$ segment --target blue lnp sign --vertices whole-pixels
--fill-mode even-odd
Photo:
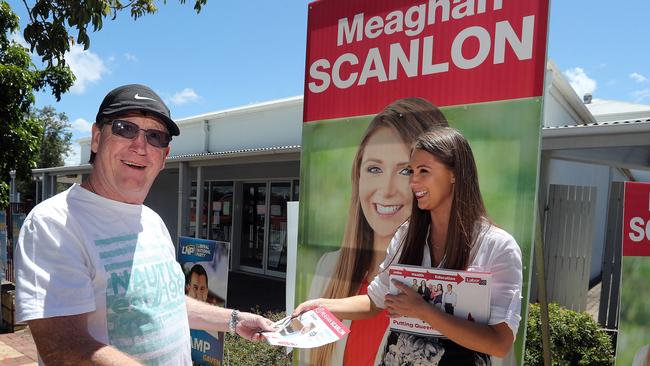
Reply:
[[[227,243],[188,237],[179,237],[177,259],[183,269],[186,278],[185,285],[185,291],[186,295],[195,299],[212,304],[223,306],[225,302],[225,295],[227,291],[227,272],[229,260],[229,247]],[[191,328],[190,332],[191,340],[191,352],[193,364],[203,366],[221,366],[223,362],[224,340],[224,332],[208,332]]]
[[[195,364],[202,365],[221,366],[223,358],[224,336],[223,333],[219,333],[217,337],[203,330],[190,329],[191,341],[191,351],[192,359]]]
[[[215,251],[216,241],[187,237],[179,237],[179,252],[178,259],[180,263],[191,262],[195,262],[212,261]]]

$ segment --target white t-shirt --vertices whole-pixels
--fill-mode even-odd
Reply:
[[[443,298],[442,302],[446,304],[452,304],[455,308],[457,301],[457,297],[456,293],[452,292],[446,292],[443,294]]]
[[[466,271],[491,273],[490,289],[491,295],[490,315],[488,324],[493,325],[505,322],[516,336],[520,320],[522,277],[522,269],[521,250],[512,236],[503,230],[484,222],[480,226],[480,233],[470,253],[470,264]],[[408,222],[399,227],[389,246],[386,258],[380,266],[379,272],[368,288],[368,295],[376,306],[385,309],[384,298],[389,291],[389,274],[387,268],[392,264],[397,264],[401,255],[402,243],[408,231]],[[431,267],[430,251],[428,245],[424,245],[422,267]]]
[[[90,192],[75,184],[69,189],[37,205],[27,217],[21,230],[16,250],[17,306],[17,320],[21,322],[29,320],[88,313],[88,333],[99,342],[111,345],[148,365],[191,365],[190,338],[184,291],[184,274],[175,259],[174,247],[167,229],[158,215],[146,206],[128,204],[108,199]]]

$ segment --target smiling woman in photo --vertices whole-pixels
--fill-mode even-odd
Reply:
[[[437,107],[422,98],[407,98],[394,101],[372,119],[364,134],[353,162],[351,176],[352,191],[347,221],[340,250],[324,254],[317,265],[309,294],[309,298],[341,298],[365,293],[369,282],[376,276],[379,266],[384,260],[389,243],[398,227],[406,221],[411,213],[413,198],[409,185],[408,163],[411,146],[419,135],[436,128],[448,126],[447,120]],[[370,319],[352,322],[349,326],[353,332],[346,340],[312,350],[309,359],[309,364],[326,366],[347,364],[356,365],[374,364],[377,351],[388,326],[388,319],[385,313],[380,313]]]

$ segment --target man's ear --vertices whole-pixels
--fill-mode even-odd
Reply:
[[[165,148],[163,161],[162,163],[161,170],[165,168],[165,163],[168,156],[170,152],[170,148],[169,146]]]
[[[99,143],[101,135],[101,129],[98,125],[97,123],[93,123],[91,133],[92,133],[91,144],[91,151],[95,153],[97,153],[99,145]]]

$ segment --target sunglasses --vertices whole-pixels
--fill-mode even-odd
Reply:
[[[143,129],[134,123],[129,121],[116,119],[105,124],[111,125],[112,134],[129,139],[135,139],[138,135],[139,131],[143,131],[147,142],[154,147],[163,148],[167,148],[171,140],[170,134],[164,131],[153,129]]]

